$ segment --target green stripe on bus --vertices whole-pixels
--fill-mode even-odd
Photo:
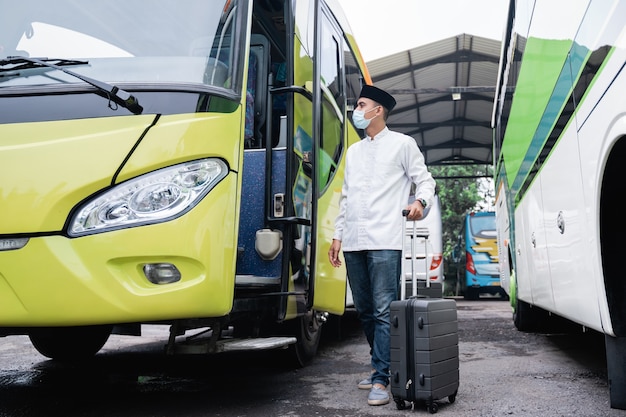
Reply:
[[[524,54],[524,61],[515,90],[514,100],[506,130],[502,151],[510,188],[516,194],[530,171],[569,95],[572,85],[569,66],[565,65],[572,44],[572,40],[546,40],[530,37],[527,42]]]

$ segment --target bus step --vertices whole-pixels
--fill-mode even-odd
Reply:
[[[263,350],[280,348],[284,348],[291,344],[296,343],[297,339],[294,337],[264,337],[266,338],[238,339],[227,340],[223,341],[223,351],[259,350]]]
[[[237,339],[225,339],[217,341],[213,350],[210,346],[210,342],[207,338],[202,342],[197,340],[192,343],[176,343],[171,353],[180,354],[202,354],[239,351],[262,350],[285,348],[289,345],[296,343],[297,339],[294,337],[267,337],[263,338]]]

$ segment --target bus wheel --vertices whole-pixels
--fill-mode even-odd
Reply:
[[[101,326],[62,327],[48,328],[34,328],[29,331],[29,337],[36,350],[42,355],[52,359],[63,361],[71,361],[89,358],[95,355],[104,345],[111,334],[112,326],[105,325]]]
[[[480,296],[480,289],[478,288],[471,287],[467,287],[465,291],[464,298],[467,300],[478,300]]]
[[[303,367],[309,364],[316,355],[321,336],[322,326],[323,321],[316,311],[312,310],[292,321],[290,333],[296,337],[297,342],[289,346],[289,350],[292,364],[298,367]]]
[[[517,297],[518,292],[516,286],[515,297],[515,302],[513,306],[513,319],[515,327],[520,331],[529,332],[534,332],[539,331],[543,321],[548,318],[547,312],[539,307],[533,306],[530,304],[521,300]]]

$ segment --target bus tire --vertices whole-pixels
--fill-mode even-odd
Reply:
[[[480,289],[478,288],[471,287],[467,287],[465,291],[464,298],[467,300],[478,300],[480,297]]]
[[[513,310],[513,319],[515,327],[520,331],[534,331],[536,325],[534,322],[533,314],[531,306],[527,303],[518,299],[515,306]]]
[[[296,337],[297,341],[295,344],[291,344],[288,349],[292,365],[299,368],[307,366],[313,359],[317,352],[321,336],[322,328],[322,323],[319,319],[316,311],[312,310],[292,321],[290,333]]]
[[[539,307],[534,306],[517,298],[517,290],[515,293],[515,302],[513,308],[513,319],[515,327],[520,331],[527,332],[536,332],[542,330],[542,326],[546,325],[549,316],[545,310]]]
[[[499,288],[499,290],[498,292],[501,298],[505,301],[509,301],[510,297],[509,296],[503,288]]]
[[[99,326],[58,327],[40,328],[34,328],[29,331],[29,337],[32,344],[39,353],[51,359],[62,361],[71,361],[85,359],[92,357],[103,347],[111,334],[112,326],[106,325]]]

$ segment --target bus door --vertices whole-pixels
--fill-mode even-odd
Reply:
[[[302,270],[303,238],[309,234],[310,222],[306,208],[307,203],[306,190],[300,191],[295,189],[298,162],[294,160],[294,136],[289,133],[293,118],[293,87],[288,87],[292,72],[289,29],[265,26],[260,22],[274,22],[279,27],[279,16],[290,16],[290,10],[267,9],[264,4],[254,2],[253,29],[259,31],[251,34],[248,58],[244,144],[235,293],[235,309],[240,311],[259,310],[260,316],[270,315],[272,320],[290,319],[300,314],[295,307],[297,299],[304,299],[306,286],[299,282],[306,279],[306,272]]]
[[[301,45],[294,34],[292,3],[285,1],[283,10],[266,9],[262,3],[255,3],[253,27],[266,33],[251,35],[244,155],[244,174],[242,178],[241,207],[239,227],[237,274],[237,291],[241,298],[255,299],[252,304],[259,305],[259,300],[269,301],[263,304],[277,321],[290,320],[308,313],[310,309],[309,288],[312,282],[309,259],[312,245],[313,193],[315,165],[313,155],[313,91],[305,86],[311,83],[311,57],[300,56]],[[278,27],[284,16],[284,26]],[[263,92],[263,83],[268,87]]]
[[[344,68],[344,59],[345,41],[339,26],[328,8],[322,3],[317,11],[319,17],[316,36],[315,72],[314,115],[314,131],[316,139],[314,152],[317,175],[315,187],[316,197],[314,208],[313,234],[317,240],[312,242],[313,252],[312,258],[315,284],[309,288],[314,298],[309,301],[315,309],[342,315],[345,309],[346,275],[343,269],[332,268],[328,260],[328,252],[334,231],[334,221],[337,214],[338,198],[343,182],[343,175],[337,175],[340,171],[340,162],[346,147],[345,126],[346,102],[346,90]]]
[[[307,22],[313,20],[318,24],[299,27],[300,32],[309,31],[310,36],[288,36],[280,41],[270,39],[272,51],[264,129],[248,129],[244,154],[237,274],[238,287],[261,287],[277,301],[277,320],[286,320],[309,313],[313,310],[342,314],[345,307],[345,269],[333,269],[326,258],[332,236],[342,178],[336,175],[344,147],[344,127],[345,99],[342,68],[343,37],[327,6],[320,1],[298,2],[295,7],[307,7]],[[285,19],[287,33],[297,33],[296,28],[289,25],[296,20]],[[283,57],[275,48],[281,41],[285,45]],[[256,43],[253,35],[251,45],[251,60]],[[250,63],[248,86],[252,86],[249,75],[255,73]],[[292,16],[292,10],[285,10],[284,16]],[[303,50],[314,56],[302,56]],[[285,7],[290,8],[293,4],[285,1]],[[262,124],[255,117],[254,126]]]
[[[332,14],[321,1],[310,1],[307,5],[316,24],[307,28],[311,33],[313,42],[307,46],[314,51],[312,61],[295,59],[302,46],[294,45],[294,60],[293,81],[289,96],[292,100],[292,117],[287,117],[292,123],[287,129],[291,135],[287,142],[286,172],[291,192],[285,196],[286,209],[284,222],[285,242],[290,242],[289,262],[284,270],[289,276],[288,286],[283,288],[290,296],[295,295],[295,303],[289,302],[285,305],[287,317],[307,313],[313,310],[342,314],[345,307],[345,276],[333,280],[327,257],[328,245],[332,237],[322,225],[334,224],[335,211],[328,209],[338,203],[327,198],[327,191],[337,169],[337,164],[343,150],[343,115],[345,108],[342,83],[341,60],[342,37],[340,29],[331,19]],[[273,169],[279,169],[280,165],[274,160]],[[274,196],[274,208],[277,202]]]
[[[274,99],[287,92],[287,133],[285,166],[286,182],[285,196],[272,192],[270,199],[270,214],[282,213],[283,217],[270,219],[270,223],[282,224],[283,240],[288,247],[283,256],[283,277],[288,276],[288,281],[283,280],[282,292],[289,295],[287,304],[283,304],[286,318],[314,311],[342,314],[345,308],[346,277],[345,271],[332,268],[328,262],[327,253],[334,229],[334,219],[337,213],[338,200],[337,195],[329,190],[341,190],[342,178],[336,175],[344,147],[344,128],[345,98],[343,82],[342,63],[343,38],[342,33],[325,4],[319,0],[306,3],[316,24],[307,28],[312,33],[313,41],[308,47],[314,51],[312,60],[300,59],[300,39],[294,36],[294,48],[287,48],[294,52],[293,67],[287,87],[275,86],[273,93]],[[274,151],[272,169],[276,171],[283,168]],[[276,207],[283,207],[283,211],[276,211]]]

